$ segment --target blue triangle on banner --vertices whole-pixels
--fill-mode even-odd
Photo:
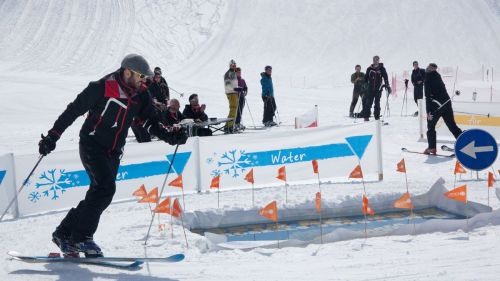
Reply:
[[[371,140],[373,135],[366,135],[362,136],[359,136],[347,137],[346,140],[350,146],[353,151],[358,157],[360,159],[362,158],[367,147]]]
[[[182,174],[185,167],[191,155],[191,153],[177,153],[172,166],[173,170],[173,172],[177,173],[178,175]],[[173,154],[168,154],[167,157],[169,163],[169,165],[172,160]],[[168,169],[168,167],[165,168]]]
[[[2,170],[4,171],[0,171],[0,186],[5,176],[6,172],[6,170]]]

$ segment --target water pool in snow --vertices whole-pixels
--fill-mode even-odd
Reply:
[[[190,231],[203,235],[207,232],[226,236],[227,242],[238,241],[251,241],[284,240],[294,239],[301,240],[309,240],[313,234],[319,236],[320,232],[319,216],[317,220],[307,220],[280,222],[276,225],[275,223],[264,223],[234,226],[222,228],[200,229],[192,229]],[[417,225],[432,219],[465,219],[465,217],[449,213],[438,208],[427,208],[414,211],[412,217],[407,209],[399,212],[390,212],[367,217],[366,227],[369,234],[384,233],[394,230],[404,225],[413,224]],[[345,217],[323,218],[322,222],[323,234],[327,234],[341,228],[353,231],[364,231],[365,225],[364,216],[352,216],[350,217]]]

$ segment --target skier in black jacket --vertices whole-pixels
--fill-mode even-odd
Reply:
[[[159,120],[155,113],[150,96],[141,86],[147,76],[152,74],[148,64],[142,56],[134,54],[130,54],[123,59],[119,70],[105,76],[97,81],[91,82],[76,98],[57,119],[47,135],[42,137],[39,143],[39,151],[41,155],[46,155],[55,149],[57,141],[68,127],[80,116],[88,113],[80,132],[79,152],[82,163],[90,179],[90,186],[85,197],[76,208],[72,208],[53,233],[53,241],[61,250],[65,256],[77,257],[81,251],[88,257],[98,257],[103,256],[101,249],[93,240],[93,235],[97,229],[101,214],[111,203],[116,187],[115,181],[127,134],[133,118],[138,116],[142,118]],[[186,134],[182,132],[174,133],[164,129],[157,121],[154,127],[155,133],[163,140],[173,145],[186,143],[187,138]]]
[[[380,101],[383,87],[386,87],[390,94],[390,89],[387,72],[383,64],[379,62],[380,60],[379,56],[373,56],[373,64],[368,67],[365,74],[365,82],[368,83],[368,88],[363,98],[363,110],[364,120],[368,121],[371,114],[371,107],[374,102],[374,117],[377,121],[380,117]],[[382,85],[382,79],[385,82]]]
[[[437,71],[437,65],[434,63],[430,63],[426,70],[425,80],[424,84],[425,88],[426,105],[427,115],[427,126],[428,128],[427,133],[428,147],[423,153],[436,155],[436,133],[435,128],[436,124],[441,117],[443,118],[446,125],[456,139],[463,132],[456,124],[454,118],[452,104],[444,83],[440,75]]]
[[[411,80],[412,84],[414,87],[414,100],[418,107],[418,99],[423,99],[424,82],[425,76],[425,70],[421,68],[419,68],[418,62],[414,60],[413,64],[413,68],[414,68],[411,75]],[[418,116],[418,111],[413,115]]]

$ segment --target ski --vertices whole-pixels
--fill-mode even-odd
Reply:
[[[70,257],[66,258],[59,256],[26,256],[14,251],[9,251],[8,254],[13,260],[17,260],[29,263],[67,263],[86,264],[130,270],[137,270],[141,268],[140,266],[145,262],[162,262],[167,263],[180,262],[185,258],[184,254],[176,254],[168,257],[160,258],[134,257],[110,257],[88,258],[79,257],[73,258]]]
[[[455,152],[455,149],[450,147],[446,145],[442,145],[441,148],[443,151],[454,152]]]
[[[430,156],[443,157],[450,158],[454,158],[455,156],[455,154],[447,154],[449,155],[443,154],[437,154],[433,155],[429,154],[425,154],[422,152],[415,151],[409,150],[408,149],[403,147],[404,148],[401,148],[402,151],[408,153],[420,154]]]

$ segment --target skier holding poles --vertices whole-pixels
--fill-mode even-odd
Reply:
[[[84,253],[86,257],[103,257],[102,249],[93,241],[93,236],[97,229],[101,214],[110,205],[116,189],[116,177],[127,135],[133,118],[137,117],[153,120],[159,120],[150,97],[144,87],[145,79],[153,74],[147,62],[142,56],[135,54],[129,54],[122,60],[120,68],[97,81],[91,82],[76,98],[57,119],[47,135],[42,137],[39,143],[39,151],[41,155],[45,156],[55,149],[57,141],[65,130],[80,116],[87,113],[87,117],[80,131],[79,151],[81,160],[90,180],[90,185],[85,197],[76,208],[72,208],[53,233],[52,240],[61,250],[65,256],[78,257],[80,252]],[[175,132],[162,126],[156,121],[151,128],[158,137],[172,145],[184,144],[188,138],[183,130]]]
[[[428,129],[427,132],[428,148],[422,153],[430,155],[436,155],[436,134],[435,127],[439,119],[443,117],[445,124],[456,139],[463,132],[457,125],[454,119],[453,110],[450,97],[447,92],[445,85],[440,75],[437,71],[437,65],[434,63],[430,63],[426,70],[424,86],[425,88],[426,106],[427,114],[427,125]]]

